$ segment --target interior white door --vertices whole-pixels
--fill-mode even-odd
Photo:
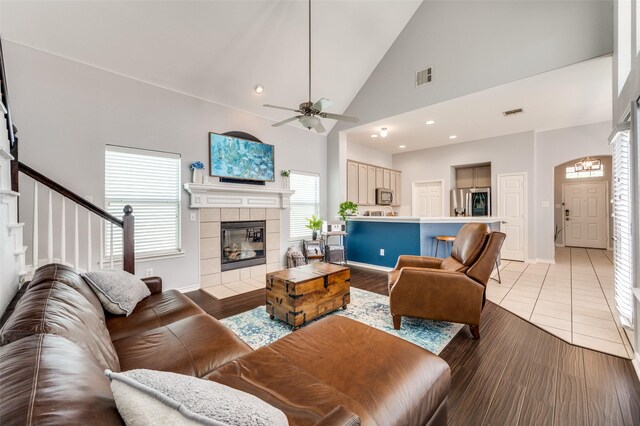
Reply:
[[[438,181],[439,182],[422,182],[414,184],[414,210],[413,215],[421,217],[443,217],[443,193],[442,182]]]
[[[501,231],[506,234],[506,238],[503,244],[501,252],[501,257],[506,260],[525,261],[526,233],[526,206],[527,202],[526,181],[526,173],[515,173],[498,175],[498,190],[497,199],[498,215],[501,219]]]
[[[565,211],[565,245],[573,247],[599,248],[606,249],[608,232],[607,207],[607,182],[595,182],[591,183],[575,183],[563,184],[563,199]]]

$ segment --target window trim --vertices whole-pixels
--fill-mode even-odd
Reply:
[[[105,144],[104,187],[104,209],[108,212],[108,202],[122,202],[129,201],[121,198],[109,199],[106,195],[106,157],[107,151],[144,155],[146,153],[151,156],[174,159],[178,159],[177,194],[177,248],[170,250],[159,250],[141,253],[135,252],[135,262],[146,262],[163,259],[182,257],[188,253],[183,248],[182,233],[182,155],[178,153],[142,148],[130,147],[119,145]],[[105,263],[111,263],[111,253],[108,254],[109,248],[107,240],[109,231],[109,227],[106,223],[103,227],[102,244],[102,261]],[[113,259],[113,265],[123,264],[122,253],[116,253]],[[157,202],[161,203],[174,203],[166,200]],[[114,232],[123,232],[117,226]],[[135,205],[133,213],[134,219],[136,215]]]
[[[296,174],[310,176],[318,178],[318,191],[317,206],[318,215],[320,215],[321,206],[320,187],[321,182],[320,179],[321,177],[319,173],[303,171],[299,170],[291,169],[290,172],[290,182],[291,180],[291,175]],[[300,242],[307,239],[311,239],[312,233],[310,232],[304,236],[294,237],[291,234],[291,214],[292,208],[296,203],[290,200],[289,219],[290,220],[289,227],[289,236],[288,241],[291,243]],[[295,196],[295,194],[291,197]]]

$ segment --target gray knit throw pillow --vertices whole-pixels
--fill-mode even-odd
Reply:
[[[283,412],[252,395],[213,381],[174,373],[142,369],[116,373],[106,370],[105,373],[111,381],[111,386],[118,411],[126,424],[144,425],[195,424],[217,426],[288,426],[288,421]]]
[[[118,270],[119,271],[107,271],[89,272],[82,275],[82,276],[95,292],[105,310],[116,315],[130,315],[135,308],[138,302],[150,295],[150,291],[144,282],[127,272]]]

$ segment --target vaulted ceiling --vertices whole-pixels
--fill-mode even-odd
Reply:
[[[295,107],[308,98],[307,66],[307,2],[279,0],[243,1],[28,1],[3,0],[1,4],[2,35],[4,39],[157,85],[278,121],[289,116],[289,112],[262,108],[263,103]],[[326,97],[334,102],[331,111],[342,114],[418,7],[421,0],[313,0],[312,99]],[[253,90],[256,84],[264,84],[265,91],[259,96]],[[329,130],[333,122],[327,120],[326,126]]]

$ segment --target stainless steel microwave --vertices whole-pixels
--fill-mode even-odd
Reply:
[[[376,204],[379,205],[392,205],[394,198],[394,194],[393,190],[388,189],[384,188],[377,188],[376,191]]]

